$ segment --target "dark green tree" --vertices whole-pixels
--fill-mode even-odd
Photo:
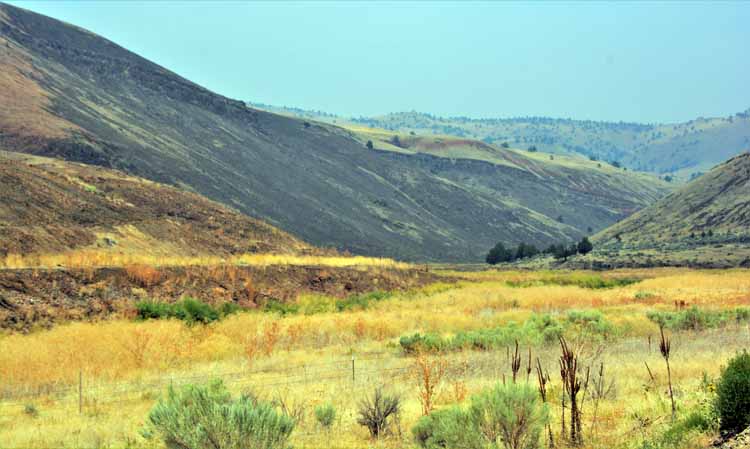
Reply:
[[[515,254],[515,259],[521,259],[535,256],[535,255],[539,254],[539,250],[533,245],[524,243],[520,243],[517,248]]]
[[[494,265],[499,263],[512,261],[514,255],[512,251],[506,248],[505,247],[502,242],[498,242],[489,252],[486,257],[486,262],[489,264]]]
[[[373,142],[370,140],[368,140],[366,144],[366,147],[370,150],[374,149],[373,148]]]
[[[583,255],[587,254],[593,250],[593,245],[588,238],[589,237],[583,237],[581,241],[578,243],[577,247],[577,251],[578,253]]]

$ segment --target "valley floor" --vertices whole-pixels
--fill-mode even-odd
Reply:
[[[678,419],[704,409],[712,396],[713,381],[727,359],[750,345],[747,308],[750,304],[750,271],[742,270],[647,269],[621,270],[600,274],[584,272],[443,272],[453,280],[361,301],[340,311],[335,298],[317,295],[299,296],[296,306],[274,312],[243,312],[208,325],[187,325],[175,320],[134,321],[119,319],[95,323],[73,323],[26,335],[8,334],[0,338],[0,446],[9,448],[110,447],[162,447],[161,442],[144,439],[141,432],[150,408],[169,385],[208,382],[218,377],[235,393],[250,392],[274,402],[299,420],[292,437],[292,446],[314,448],[417,447],[410,430],[421,414],[419,364],[426,360],[446,367],[435,396],[436,409],[463,401],[485,388],[510,378],[510,359],[515,341],[519,341],[522,358],[520,381],[537,385],[534,371],[527,375],[528,355],[550,373],[549,393],[553,435],[559,444],[561,424],[558,335],[563,335],[576,349],[594,379],[603,365],[605,391],[596,396],[590,391],[583,404],[584,448],[641,448],[648,441],[653,447],[704,448],[717,436],[710,432],[687,431],[677,442],[662,438],[671,425],[666,370],[658,348],[658,320],[663,320],[673,344],[671,363]],[[358,403],[378,386],[401,396],[403,409],[389,436],[374,442],[356,421]],[[338,416],[330,432],[318,427],[313,412],[314,406],[331,402]],[[410,342],[422,338],[426,355],[413,356]]]

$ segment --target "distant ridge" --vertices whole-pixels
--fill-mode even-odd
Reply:
[[[577,154],[606,161],[615,161],[633,169],[664,174],[676,174],[686,178],[697,175],[724,160],[750,148],[750,109],[726,117],[700,118],[681,123],[654,123],[618,122],[542,117],[489,118],[445,117],[415,111],[393,113],[371,117],[341,117],[324,112],[260,104],[256,106],[270,111],[338,124],[350,123],[404,133],[415,132],[419,134],[445,134],[474,139],[498,145],[505,143],[518,148],[534,147],[545,152]]]

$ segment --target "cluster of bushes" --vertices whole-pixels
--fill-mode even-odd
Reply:
[[[591,289],[602,289],[626,286],[640,282],[640,279],[630,278],[604,278],[600,276],[576,273],[569,275],[553,275],[531,280],[510,280],[506,283],[512,287],[527,287],[548,285],[575,286]]]
[[[668,312],[650,312],[646,315],[650,320],[661,326],[671,330],[688,330],[697,331],[722,327],[732,323],[740,323],[750,321],[750,309],[746,308],[739,308],[732,310],[706,310],[693,306],[686,309]]]
[[[237,304],[230,302],[226,302],[222,304],[217,308],[194,298],[186,298],[178,302],[171,303],[149,300],[139,301],[136,305],[136,317],[141,320],[158,319],[179,319],[188,323],[201,323],[206,324],[220,319],[226,316],[237,312],[241,309]]]
[[[548,406],[541,401],[536,390],[529,385],[510,383],[505,385],[501,384],[472,398],[467,408],[455,406],[434,412],[421,418],[412,430],[415,439],[419,446],[426,449],[459,448],[486,448],[533,449],[540,447],[540,438],[549,420]]]
[[[403,351],[408,354],[420,352],[441,352],[471,349],[484,351],[495,350],[508,347],[516,342],[526,345],[534,345],[555,343],[567,332],[590,337],[596,339],[606,339],[614,335],[615,327],[605,319],[601,312],[594,310],[588,311],[570,311],[563,317],[558,317],[548,314],[536,314],[520,325],[514,322],[499,327],[459,332],[451,337],[445,337],[435,333],[415,334],[401,337],[399,341]]]

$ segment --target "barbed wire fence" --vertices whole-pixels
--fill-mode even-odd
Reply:
[[[272,400],[297,388],[301,389],[319,387],[319,394],[332,390],[356,403],[356,398],[368,393],[378,385],[387,385],[408,376],[412,367],[411,360],[403,357],[378,355],[359,357],[353,356],[325,362],[301,364],[283,367],[270,366],[265,368],[223,371],[181,376],[167,375],[122,382],[90,379],[81,370],[76,383],[32,389],[24,388],[0,387],[0,425],[25,413],[38,413],[39,425],[43,428],[46,422],[54,422],[75,415],[95,418],[104,410],[135,404],[152,405],[170,387],[178,388],[189,384],[206,383],[218,379],[233,391],[263,394],[264,399]],[[321,436],[319,432],[298,428],[293,435],[297,441]]]

